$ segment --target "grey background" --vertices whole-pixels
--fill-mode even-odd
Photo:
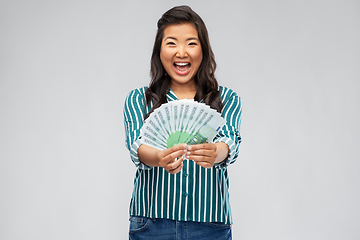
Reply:
[[[233,88],[242,97],[243,111],[241,154],[237,162],[230,166],[230,198],[234,220],[233,239],[256,240],[264,239],[285,240],[307,239],[311,240],[360,239],[360,149],[360,94],[360,2],[355,0],[271,1],[142,1],[29,1],[0,1],[0,240],[40,239],[63,240],[127,239],[128,209],[135,169],[125,148],[122,109],[125,96],[131,89],[149,84],[149,62],[156,29],[156,22],[163,12],[175,5],[188,4],[202,17],[207,25],[218,65],[217,77],[220,84]]]

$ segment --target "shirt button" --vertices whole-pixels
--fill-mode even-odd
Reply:
[[[188,176],[188,173],[184,173],[183,176],[186,177]]]
[[[186,198],[188,195],[188,193],[183,193],[183,194]]]

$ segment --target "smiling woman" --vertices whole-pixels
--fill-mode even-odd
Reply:
[[[186,54],[185,49],[176,45],[178,40],[188,40],[188,44],[187,49],[194,48],[201,48],[201,60],[197,71],[193,71],[194,75],[192,76],[196,86],[195,95],[191,97],[197,101],[202,101],[218,111],[221,112],[223,105],[219,95],[219,87],[215,75],[216,64],[214,55],[210,45],[207,28],[201,17],[188,6],[179,6],[169,10],[159,19],[157,24],[158,30],[155,39],[151,61],[151,82],[149,86],[146,90],[146,104],[152,104],[153,108],[146,114],[145,119],[155,109],[167,101],[166,96],[172,82],[169,69],[174,67],[172,62],[167,70],[161,59],[162,52],[168,47],[175,46],[173,47],[179,49],[178,56],[179,59]],[[181,89],[177,89],[179,97],[188,97],[184,92],[180,93]],[[169,41],[169,45],[164,45],[164,40]],[[177,31],[182,31],[182,34],[186,34],[185,38]],[[190,64],[190,69],[195,67]],[[170,33],[176,35],[165,35]],[[194,93],[194,89],[192,89],[192,94]]]
[[[149,86],[136,89],[130,92],[125,100],[124,113],[124,122],[126,134],[126,142],[132,160],[138,168],[134,182],[134,188],[130,206],[130,224],[129,239],[159,240],[164,239],[232,239],[231,231],[232,217],[230,207],[228,187],[229,183],[227,167],[237,159],[240,145],[241,102],[237,94],[230,89],[219,85],[214,75],[216,65],[209,41],[207,30],[201,18],[188,6],[173,7],[163,15],[158,22],[158,30],[155,40],[151,62],[151,81]],[[226,122],[223,128],[219,130],[214,139],[208,139],[207,143],[188,145],[184,143],[162,150],[143,144],[141,133],[144,120],[156,109],[167,102],[185,98],[204,103],[219,112]]]
[[[168,26],[164,31],[164,35],[161,47],[160,57],[162,65],[164,66],[165,70],[171,79],[170,87],[178,97],[183,96],[178,99],[185,98],[194,98],[196,93],[196,88],[195,77],[202,61],[202,53],[201,44],[199,40],[197,31],[194,25],[190,23],[180,24]],[[189,93],[184,95],[187,91]]]

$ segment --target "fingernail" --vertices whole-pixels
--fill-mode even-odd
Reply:
[[[190,146],[188,146],[188,150],[191,150],[193,148]]]

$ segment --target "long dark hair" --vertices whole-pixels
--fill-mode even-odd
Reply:
[[[213,52],[211,48],[206,26],[201,17],[188,6],[177,6],[164,13],[157,23],[158,28],[153,49],[151,60],[151,68],[150,72],[151,80],[150,84],[145,93],[147,106],[152,102],[153,104],[152,108],[149,113],[145,115],[145,120],[152,111],[167,101],[166,95],[169,89],[171,80],[164,68],[161,61],[160,56],[161,45],[165,28],[171,25],[185,23],[192,23],[196,27],[201,45],[202,49],[203,58],[196,75],[194,79],[197,87],[197,91],[194,100],[199,101],[203,98],[204,103],[221,113],[223,107],[218,89],[218,83],[214,74],[216,68],[216,64]]]

